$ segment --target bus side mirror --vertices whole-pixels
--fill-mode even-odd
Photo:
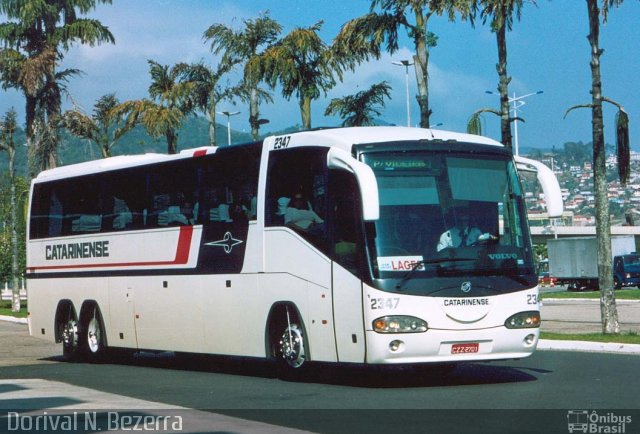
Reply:
[[[346,170],[354,175],[357,181],[361,195],[363,216],[363,221],[374,221],[379,219],[379,198],[377,182],[373,170],[367,165],[354,159],[349,153],[337,148],[331,148],[328,153],[327,158],[327,164],[329,168],[334,169]]]
[[[541,162],[519,156],[514,156],[518,171],[531,172],[536,173],[537,179],[543,189],[547,210],[549,217],[561,217],[563,212],[563,204],[561,190],[557,179],[553,171]]]

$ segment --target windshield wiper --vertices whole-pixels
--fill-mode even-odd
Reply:
[[[462,257],[457,258],[436,258],[427,260],[423,260],[419,261],[412,265],[412,267],[401,279],[396,285],[396,290],[401,290],[406,282],[410,280],[413,276],[417,270],[426,265],[430,265],[439,264],[447,262],[457,262],[476,261],[478,258]]]

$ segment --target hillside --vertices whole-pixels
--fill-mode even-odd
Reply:
[[[140,154],[149,152],[166,153],[167,146],[165,138],[156,139],[149,136],[142,126],[137,126],[120,140],[112,151],[113,155],[123,155]],[[96,145],[85,140],[74,137],[63,130],[59,155],[60,165],[67,165],[99,158],[101,154]],[[178,151],[206,145],[209,143],[209,130],[208,121],[201,117],[190,117],[184,123],[178,134]],[[28,172],[27,167],[27,152],[25,135],[23,130],[19,129],[16,134],[15,140],[18,145],[17,154],[17,171],[20,176],[26,176]],[[227,146],[227,125],[217,124],[216,133],[216,139],[219,146]],[[232,130],[232,144],[246,143],[252,141],[251,134]],[[8,158],[6,153],[0,153],[0,172],[5,172],[8,168]]]

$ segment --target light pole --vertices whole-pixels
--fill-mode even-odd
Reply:
[[[231,146],[231,136],[230,121],[230,117],[236,115],[237,115],[241,112],[239,111],[232,112],[226,111],[218,112],[218,113],[227,116],[227,124],[228,146]]]
[[[410,111],[409,83],[409,66],[412,66],[414,63],[408,60],[402,60],[398,61],[392,61],[392,64],[405,67],[406,94],[406,100],[407,122],[407,126],[409,127],[411,126]]]
[[[512,97],[508,99],[510,106],[512,103],[511,110],[513,111],[514,129],[514,137],[515,141],[514,143],[515,155],[519,155],[518,127],[518,122],[517,111],[527,103],[521,100],[530,96],[541,94],[544,92],[541,90],[535,92],[519,96],[516,96],[515,91]],[[494,92],[490,91],[486,91],[487,94],[498,95]]]

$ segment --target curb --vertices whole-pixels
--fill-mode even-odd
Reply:
[[[546,299],[542,299],[540,303],[543,305],[547,304],[549,305],[558,304],[569,303],[573,304],[582,302],[587,304],[596,303],[600,303],[600,299],[573,298],[548,298]],[[633,304],[640,303],[640,300],[616,299],[616,304]]]
[[[0,321],[4,321],[9,322],[20,324],[28,324],[28,322],[27,318],[17,318],[12,316],[0,315]]]
[[[579,341],[557,340],[542,339],[538,341],[537,350],[564,351],[593,352],[604,353],[627,354],[640,355],[640,344],[611,343]]]

